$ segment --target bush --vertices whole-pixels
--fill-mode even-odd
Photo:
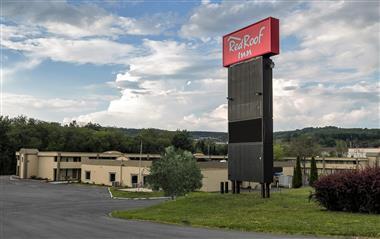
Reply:
[[[315,192],[313,196],[320,204],[329,210],[338,211],[358,212],[367,213],[380,214],[380,167],[369,168],[371,167],[361,170],[340,172],[325,176],[322,177],[314,183]]]

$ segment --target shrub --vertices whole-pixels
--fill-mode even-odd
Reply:
[[[362,170],[348,171],[336,173],[322,177],[314,183],[315,192],[313,196],[320,204],[329,210],[338,211],[358,212],[380,214],[380,167],[370,167]]]

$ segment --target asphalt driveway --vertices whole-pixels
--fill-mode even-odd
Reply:
[[[5,239],[12,238],[47,238],[51,239],[82,238],[160,238],[164,239],[177,238],[232,238],[236,239],[245,238],[306,238],[302,237],[283,236],[255,233],[250,233],[220,230],[215,230],[137,221],[117,219],[108,216],[109,212],[116,210],[124,210],[150,206],[162,202],[158,200],[120,200],[110,199],[107,188],[103,187],[69,184],[63,184],[55,185],[43,182],[31,180],[10,180],[10,176],[0,176],[0,237]]]

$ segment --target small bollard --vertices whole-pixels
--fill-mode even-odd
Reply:
[[[220,193],[223,194],[224,194],[224,182],[220,182]]]
[[[225,186],[225,190],[224,188],[225,193],[227,193],[228,195],[229,191],[229,186],[228,188],[229,184],[227,180],[224,184]]]

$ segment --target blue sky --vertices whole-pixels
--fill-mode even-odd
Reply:
[[[49,121],[65,123],[75,120],[82,123],[91,121],[105,125],[134,128],[151,127],[167,129],[180,129],[226,131],[227,121],[227,74],[221,63],[221,36],[227,33],[272,15],[280,19],[281,54],[272,58],[276,64],[274,71],[274,130],[285,130],[313,126],[327,126],[380,128],[379,86],[380,20],[380,4],[376,1],[347,2],[259,1],[42,1],[14,1],[2,0],[1,16],[2,114],[13,117],[23,115]]]

